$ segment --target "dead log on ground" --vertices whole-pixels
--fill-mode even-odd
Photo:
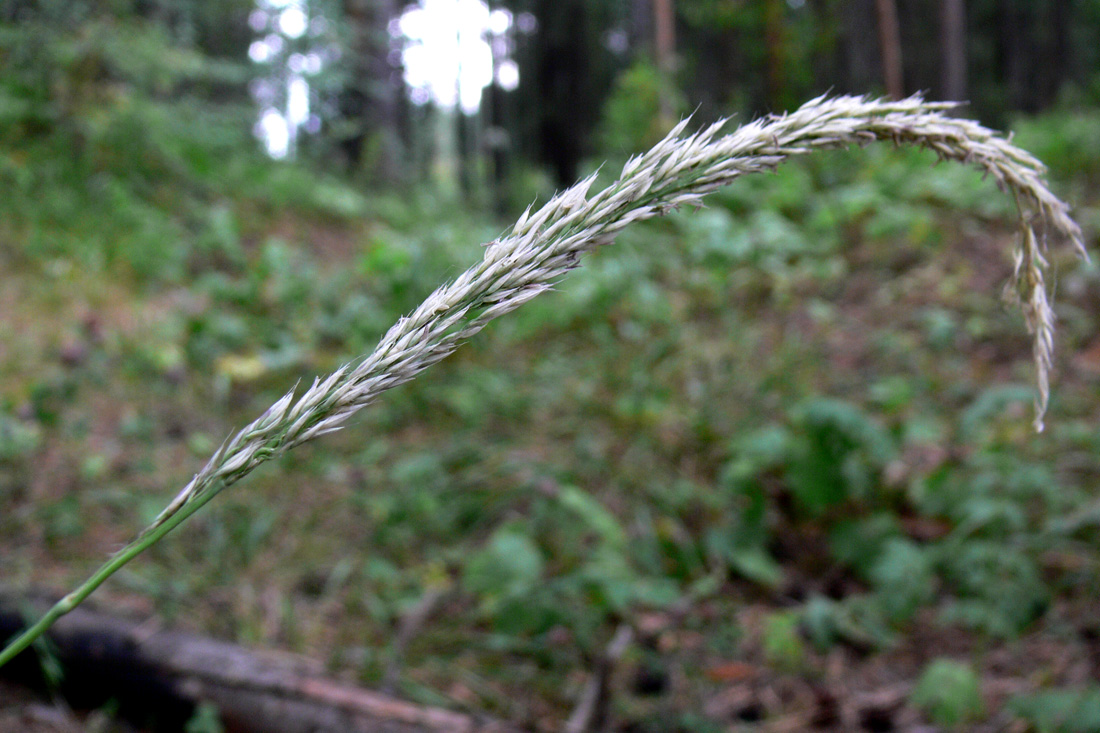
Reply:
[[[47,635],[51,652],[65,674],[57,690],[76,708],[94,709],[113,699],[124,717],[157,730],[180,730],[201,702],[216,705],[227,733],[320,733],[324,732],[419,733],[516,733],[517,729],[486,717],[419,705],[334,680],[324,674],[320,664],[297,655],[264,653],[188,633],[159,629],[80,607],[61,619]],[[24,626],[24,615],[41,611],[44,605],[0,593],[0,640],[10,637]],[[3,678],[40,688],[45,685],[36,653],[28,650],[0,671]]]

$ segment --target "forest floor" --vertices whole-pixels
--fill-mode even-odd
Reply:
[[[96,605],[244,644],[289,650],[327,662],[334,676],[429,704],[484,711],[535,731],[562,731],[618,629],[629,629],[631,642],[611,666],[602,702],[607,731],[768,731],[1095,730],[1100,724],[1100,449],[1100,274],[1053,249],[1060,323],[1052,407],[1044,434],[1032,432],[1029,341],[1020,317],[999,300],[1012,266],[1011,208],[987,182],[924,171],[929,159],[886,151],[795,168],[628,234],[547,295],[491,328],[430,373],[374,404],[347,429],[265,466],[102,588]],[[291,387],[365,352],[390,322],[475,258],[503,226],[424,195],[405,202],[381,199],[353,218],[313,213],[238,212],[234,248],[192,254],[186,274],[161,281],[109,276],[68,256],[34,258],[6,250],[0,289],[0,553],[6,585],[65,592],[146,524],[227,435]],[[0,686],[0,730],[131,729],[104,710],[74,714]],[[1095,247],[1097,209],[1081,205],[1087,236]]]

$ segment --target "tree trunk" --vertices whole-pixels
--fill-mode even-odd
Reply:
[[[482,104],[482,113],[485,124],[484,140],[489,168],[489,179],[492,190],[491,200],[494,211],[503,218],[508,215],[508,197],[506,189],[509,171],[511,141],[509,133],[511,116],[507,109],[509,95],[499,81],[499,71],[503,62],[509,55],[506,51],[514,41],[506,35],[490,39],[490,50],[492,58],[493,80],[486,89]],[[499,0],[488,0],[487,4],[491,12],[498,9]]]
[[[899,23],[896,4],[895,0],[876,0],[876,10],[881,50],[883,70],[883,78],[887,95],[894,99],[900,99],[905,96],[903,80],[902,54]]]
[[[1035,21],[1031,0],[1003,0],[998,4],[1000,25],[1001,72],[1005,81],[1009,108],[1020,109],[1030,112],[1036,111],[1040,106],[1033,87],[1035,50],[1035,33],[1031,27]]]
[[[74,709],[96,709],[113,700],[121,716],[140,726],[162,731],[182,731],[200,703],[214,704],[226,730],[235,733],[516,733],[509,725],[473,715],[417,705],[325,677],[322,664],[295,655],[254,652],[232,644],[103,615],[81,606],[57,622],[48,634],[49,651],[44,653],[64,672],[58,691]],[[3,678],[40,689],[44,687],[36,652],[28,649],[0,671]],[[22,629],[27,600],[0,594],[0,640]]]
[[[655,52],[657,67],[660,75],[659,108],[660,122],[662,129],[671,128],[674,123],[674,106],[672,94],[674,72],[675,34],[675,20],[673,0],[654,0]]]
[[[943,71],[942,80],[942,94],[945,99],[953,101],[965,101],[967,97],[967,57],[965,7],[964,0],[943,0],[941,7],[941,27]]]
[[[764,40],[766,52],[766,103],[773,112],[783,111],[786,106],[784,96],[786,85],[784,75],[785,59],[783,30],[784,0],[767,0],[764,7],[765,19],[765,27]]]
[[[842,38],[840,67],[842,74],[838,91],[859,94],[866,93],[870,87],[880,82],[880,75],[874,70],[881,69],[881,59],[876,36],[878,25],[874,8],[875,0],[848,0],[836,4],[840,15],[840,23]]]
[[[1050,104],[1056,101],[1061,88],[1072,76],[1072,70],[1074,65],[1072,35],[1074,3],[1070,0],[1054,0],[1048,7],[1048,22],[1049,32],[1043,56],[1050,63],[1042,65],[1046,70],[1044,89],[1047,94],[1043,104]]]
[[[537,31],[521,38],[517,55],[522,80],[519,88],[520,122],[527,128],[518,137],[533,147],[533,156],[550,167],[557,185],[563,188],[575,182],[580,162],[585,152],[585,141],[597,118],[601,100],[593,97],[590,90],[597,54],[592,43],[592,8],[582,0],[533,0],[529,5],[538,22]]]
[[[657,12],[654,6],[656,0],[629,0],[627,24],[629,29],[629,41],[631,49],[643,49],[648,53],[655,36],[654,24]]]
[[[842,78],[840,45],[841,28],[835,0],[825,0],[824,2],[808,3],[806,7],[813,17],[812,26],[815,30],[812,56],[815,60],[812,71],[814,90],[829,89],[835,91]]]
[[[403,146],[399,130],[400,103],[404,90],[401,72],[391,61],[392,51],[388,27],[398,12],[396,0],[342,0],[343,17],[348,38],[348,84],[338,96],[339,114],[349,131],[340,139],[340,145],[353,171],[365,173],[374,183],[392,184],[400,178]]]

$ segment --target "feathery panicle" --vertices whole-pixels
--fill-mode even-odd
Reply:
[[[95,574],[0,652],[1,667],[120,568],[189,517],[222,490],[244,477],[260,464],[300,444],[341,428],[346,420],[385,391],[406,382],[445,357],[490,322],[546,290],[579,264],[581,256],[610,241],[631,222],[650,218],[681,206],[699,204],[704,195],[746,174],[773,170],[786,159],[820,150],[884,140],[930,148],[942,158],[976,165],[1018,201],[1021,239],[1015,255],[1014,287],[1031,334],[1037,374],[1036,427],[1040,431],[1049,393],[1054,321],[1045,288],[1044,234],[1051,232],[1070,243],[1085,257],[1080,229],[1068,215],[1068,207],[1046,188],[1042,163],[976,122],[945,116],[951,104],[925,102],[918,96],[895,102],[855,97],[819,98],[788,114],[756,120],[722,137],[723,120],[687,136],[685,119],[651,150],[627,162],[617,182],[589,196],[595,174],[562,192],[537,211],[526,210],[510,233],[487,245],[481,261],[432,293],[415,311],[399,320],[381,339],[374,352],[314,383],[301,395],[289,391],[256,420],[228,439],[142,534],[108,560]]]
[[[847,97],[814,99],[792,113],[756,120],[723,137],[724,119],[685,137],[685,119],[651,150],[628,160],[618,181],[589,197],[595,174],[562,192],[536,211],[526,210],[509,234],[487,245],[482,261],[432,293],[414,312],[398,321],[383,337],[373,353],[314,384],[296,399],[291,391],[259,418],[227,441],[146,532],[150,532],[194,498],[233,484],[261,463],[297,445],[334,430],[381,393],[406,382],[445,357],[492,320],[538,295],[579,264],[580,256],[612,240],[627,225],[687,204],[697,205],[703,196],[745,174],[774,170],[783,160],[820,150],[884,140],[930,148],[942,158],[976,165],[1017,200],[1021,213],[1021,240],[1016,254],[1015,282],[1028,328],[1033,335],[1037,383],[1035,427],[1040,430],[1048,399],[1054,323],[1044,284],[1045,263],[1036,224],[1068,241],[1085,257],[1080,229],[1068,214],[1068,207],[1050,192],[1043,179],[1045,169],[1038,160],[980,124],[943,114],[952,104],[927,102],[917,96],[896,102]]]

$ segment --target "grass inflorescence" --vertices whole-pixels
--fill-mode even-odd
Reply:
[[[228,439],[147,529],[0,654],[3,665],[132,558],[162,538],[220,492],[268,460],[314,438],[341,428],[346,419],[388,390],[410,380],[445,357],[492,321],[545,291],[580,264],[581,256],[613,240],[629,223],[651,218],[685,205],[700,205],[704,196],[746,174],[769,171],[793,156],[880,140],[929,148],[942,158],[976,165],[1013,196],[1019,208],[1020,241],[1016,254],[1015,284],[1033,341],[1037,380],[1035,427],[1040,430],[1048,399],[1054,320],[1046,293],[1044,248],[1047,231],[1068,241],[1084,256],[1080,230],[1068,214],[1068,207],[1048,190],[1041,162],[980,124],[944,114],[952,104],[927,102],[918,97],[895,102],[852,97],[814,99],[793,113],[759,119],[723,136],[724,120],[689,135],[685,119],[651,150],[627,162],[619,179],[606,188],[589,196],[595,174],[557,195],[535,212],[529,208],[510,231],[487,245],[482,260],[428,296],[420,306],[389,329],[373,352],[314,382],[305,392],[289,391],[256,420]]]

